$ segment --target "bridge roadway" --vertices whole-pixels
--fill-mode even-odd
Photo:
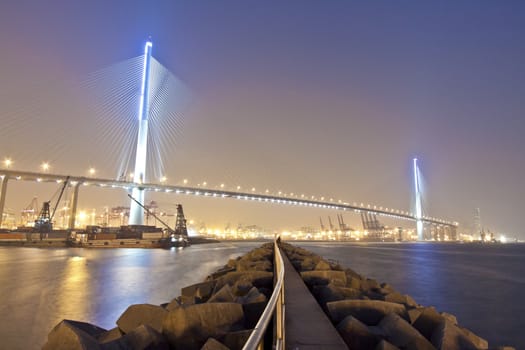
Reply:
[[[0,169],[0,177],[2,181],[0,196],[0,219],[3,212],[7,189],[7,180],[63,183],[68,178],[72,186],[75,186],[75,191],[78,195],[78,188],[80,185],[85,186],[93,186],[113,188],[121,188],[129,191],[137,187],[146,191],[171,193],[210,197],[224,198],[280,204],[338,210],[359,212],[366,212],[378,215],[400,219],[414,221],[418,220],[412,213],[388,208],[382,209],[372,208],[369,206],[360,206],[355,203],[323,201],[284,196],[278,196],[270,194],[262,194],[254,192],[242,192],[198,187],[171,185],[152,183],[138,183],[127,181],[80,176],[72,176],[56,174]],[[421,219],[424,223],[438,225],[455,227],[459,223],[426,216]]]

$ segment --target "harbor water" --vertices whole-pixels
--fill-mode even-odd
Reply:
[[[2,325],[0,329],[1,349],[38,349],[43,345],[50,330],[63,319],[73,319],[92,323],[108,329],[113,328],[118,317],[130,304],[141,303],[162,304],[179,295],[181,287],[202,281],[206,276],[226,263],[230,259],[243,254],[263,243],[234,242],[197,245],[182,249],[109,249],[61,248],[51,249],[0,247],[0,318]],[[519,349],[525,349],[525,341],[521,329],[525,307],[521,299],[525,285],[525,277],[521,271],[525,263],[525,245],[515,244],[495,245],[410,243],[390,244],[355,244],[315,242],[297,242],[296,244],[381,282],[387,282],[399,291],[413,296],[417,302],[456,315],[461,326],[466,327],[488,340],[490,345],[512,345]]]

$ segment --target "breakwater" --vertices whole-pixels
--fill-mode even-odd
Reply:
[[[353,296],[361,299],[358,300],[371,300],[384,301],[380,299],[372,299],[372,295],[365,295],[368,293],[375,292],[381,294],[377,287],[375,291],[372,287],[368,286],[368,281],[375,286],[375,283],[369,281],[374,281],[359,275],[352,271],[353,274],[350,273],[351,270],[344,268],[338,264],[332,261],[328,261],[319,256],[306,251],[293,251],[294,254],[289,254],[291,260],[293,261],[296,268],[299,268],[299,270],[304,269],[302,272],[315,272],[317,267],[319,269],[324,268],[324,274],[326,274],[326,271],[332,271],[337,272],[344,271],[344,275],[347,276],[346,283],[350,282],[351,283],[357,283],[353,280],[348,278],[348,275],[352,276],[359,281],[367,281],[367,283],[362,283],[357,290],[362,293],[358,296]],[[268,262],[258,263],[254,260],[250,258],[241,257],[236,259],[229,261],[227,265],[222,268],[218,273],[225,275],[232,272],[238,272],[247,271],[249,266],[257,266],[259,267],[254,267],[260,271],[263,270],[267,270]],[[129,341],[133,337],[123,333],[120,329],[117,333],[115,329],[109,331],[105,330],[100,331],[94,331],[97,335],[93,337],[98,341],[101,339],[102,333],[106,334],[112,331],[120,335],[118,338],[121,343]],[[244,335],[246,336],[249,330],[244,324],[242,321],[243,324],[237,323],[225,333],[236,333],[237,335],[244,331]],[[183,294],[181,290],[181,295],[175,299],[180,303],[182,308],[186,308],[190,306],[196,304],[190,304],[193,302],[203,304],[205,299],[194,298],[190,297],[189,305],[184,305],[183,297],[184,293]],[[316,295],[321,286],[327,286],[331,283],[326,283],[326,280],[321,283],[315,284],[308,283],[313,294]],[[101,344],[95,344],[101,348],[110,348],[109,345],[112,344],[118,344],[118,342],[112,342],[118,339],[108,340],[110,338],[105,338],[106,342]],[[224,342],[224,334],[225,330],[223,329],[218,333],[223,335],[218,335],[213,339],[220,338],[219,342]],[[211,273],[207,280],[214,280],[219,276],[215,273]],[[369,326],[365,324],[367,328],[371,328],[374,331],[378,332],[379,325],[373,326]],[[161,306],[165,309],[171,303],[166,303]],[[415,308],[422,308],[424,307],[418,304]],[[265,294],[263,290],[258,289],[261,294]],[[209,339],[210,343],[214,342],[213,344],[217,345],[214,340],[210,340]],[[386,287],[387,285],[378,284],[381,287]],[[288,294],[287,298],[292,298],[294,297]],[[384,347],[385,345],[387,340],[382,343]],[[313,286],[317,286],[316,290],[315,292]],[[232,285],[228,284],[231,290]],[[245,328],[239,330],[238,327]],[[179,348],[181,347],[176,347],[172,346],[172,348]],[[122,344],[120,348],[124,348]],[[496,347],[492,347],[492,349],[496,349]],[[388,293],[384,295],[391,294],[392,293]],[[307,257],[304,260],[303,257]],[[264,269],[263,266],[267,266]],[[215,287],[213,291],[216,291]],[[408,307],[404,308],[408,310]],[[253,314],[255,317],[256,313]],[[328,268],[330,270],[325,270]],[[117,323],[117,328],[119,328]],[[126,338],[127,340],[122,339]],[[269,261],[271,262],[271,258]],[[202,283],[207,281],[203,281]],[[334,285],[338,282],[334,283]],[[126,313],[125,311],[123,315]],[[123,317],[121,316],[119,319]]]
[[[474,349],[514,349],[508,346],[490,347],[486,340],[458,324],[456,317],[448,313],[440,312],[433,307],[420,306],[412,297],[397,292],[391,285],[367,278],[333,261],[329,261],[307,250],[287,244],[280,244],[283,250],[310,290],[333,323],[350,349]]]
[[[116,327],[109,330],[88,323],[63,319],[48,335],[48,340],[42,349],[191,349],[211,348],[216,349],[241,349],[261,315],[272,292],[273,280],[273,244],[266,244],[236,259],[232,259],[223,267],[210,275],[202,282],[182,288],[180,295],[168,302],[160,305],[142,304],[130,305],[116,321]]]

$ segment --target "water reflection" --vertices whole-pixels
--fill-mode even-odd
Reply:
[[[64,265],[64,269],[61,274],[61,278],[56,289],[56,307],[59,314],[64,315],[64,318],[68,318],[74,315],[86,315],[91,294],[90,291],[91,286],[88,282],[88,275],[86,258],[79,256],[73,256],[67,258]]]

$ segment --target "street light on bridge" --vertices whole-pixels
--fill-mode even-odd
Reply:
[[[4,160],[4,164],[7,169],[9,169],[13,162],[11,158],[5,158]]]
[[[88,171],[90,176],[94,176],[96,172],[95,168],[91,167],[90,167]]]
[[[43,162],[41,165],[41,169],[45,172],[49,171],[50,167],[50,164],[47,162]]]

